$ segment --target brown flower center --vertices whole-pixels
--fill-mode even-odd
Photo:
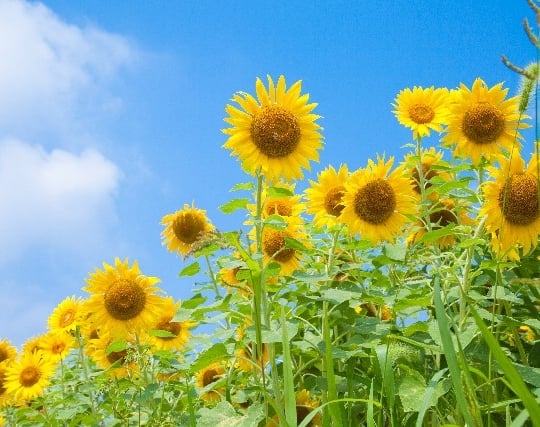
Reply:
[[[304,405],[296,405],[297,419],[297,424],[301,423],[309,414],[312,410],[313,409],[309,407]],[[306,426],[310,427],[314,425],[312,421],[311,421]]]
[[[186,244],[192,244],[199,238],[205,227],[205,222],[203,217],[190,212],[186,212],[177,216],[173,222],[172,227],[175,236],[182,242]]]
[[[107,354],[106,357],[108,361],[111,365],[120,360],[122,364],[123,364],[127,355],[127,350],[121,350],[123,351],[114,352],[114,351]]]
[[[219,380],[220,378],[220,373],[215,369],[211,368],[206,370],[203,374],[202,379],[203,387],[205,387]]]
[[[291,203],[283,200],[277,199],[273,199],[266,202],[265,205],[265,214],[270,215],[277,214],[283,216],[292,216],[292,207]]]
[[[67,343],[58,341],[59,342],[55,342],[51,347],[51,353],[56,355],[61,354],[66,350],[66,344]]]
[[[450,224],[458,224],[458,219],[454,213],[450,210],[446,209],[440,209],[430,214],[429,218],[432,224],[436,225],[441,228],[446,226]]]
[[[62,328],[66,327],[70,325],[74,322],[75,318],[75,310],[71,309],[67,309],[60,317],[59,322],[59,326]]]
[[[7,349],[8,348],[0,347],[0,362],[2,362],[8,359],[9,357],[9,355]]]
[[[344,185],[331,188],[326,194],[324,202],[325,209],[328,214],[338,217],[341,213],[344,208],[343,204],[341,203],[345,189]]]
[[[488,103],[479,103],[465,112],[462,123],[462,130],[465,136],[472,142],[478,144],[489,144],[495,142],[501,135],[505,128],[505,118],[503,113],[496,107]]]
[[[257,112],[253,118],[251,126],[251,135],[254,143],[263,154],[271,158],[279,158],[286,157],[295,151],[300,139],[300,128],[296,117],[289,111],[277,105],[268,105],[263,107]]]
[[[24,387],[30,387],[37,383],[41,377],[41,373],[39,369],[33,366],[28,366],[21,370],[19,377],[19,383]]]
[[[295,253],[294,249],[289,248],[285,248],[285,237],[289,237],[288,233],[278,230],[265,230],[263,237],[263,250],[267,256],[271,257],[275,260],[281,263],[286,263],[294,257]]]
[[[433,109],[428,105],[419,103],[413,105],[408,109],[408,113],[411,120],[418,124],[424,124],[429,122],[433,119],[435,114]]]
[[[174,335],[174,337],[157,337],[160,339],[165,340],[169,340],[174,339],[174,338],[179,336],[182,329],[182,326],[180,322],[174,322],[170,321],[166,322],[163,322],[159,324],[155,329],[167,331]]]
[[[144,309],[146,301],[146,295],[143,288],[134,280],[123,278],[116,279],[104,295],[104,302],[107,312],[115,319],[124,321],[132,319],[135,317]]]
[[[433,185],[430,181],[433,177],[438,176],[438,172],[436,170],[432,169],[430,164],[426,163],[422,163],[422,172],[424,183],[424,187],[425,189],[429,188]],[[412,169],[411,174],[414,182],[413,189],[417,194],[421,194],[420,183],[420,177],[419,172],[417,167]]]
[[[527,225],[535,221],[538,217],[540,213],[538,197],[538,183],[537,178],[530,174],[526,173],[512,174],[500,191],[498,200],[504,217],[510,223],[516,225]]]
[[[377,225],[383,223],[394,213],[396,206],[396,199],[394,191],[390,185],[384,180],[380,178],[370,182],[358,190],[354,199],[354,210],[360,219],[369,223]]]

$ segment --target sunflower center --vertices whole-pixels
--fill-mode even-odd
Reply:
[[[268,105],[263,107],[257,112],[253,118],[251,126],[251,135],[254,143],[261,152],[270,158],[279,158],[286,157],[295,151],[300,139],[300,126],[294,114],[287,110],[277,105]]]
[[[172,224],[172,228],[175,235],[180,241],[186,244],[191,244],[195,242],[204,230],[205,225],[204,218],[197,216],[188,212],[184,214],[177,217]]]
[[[312,408],[309,407],[304,405],[296,405],[297,420],[297,424],[301,423],[309,414],[311,412]],[[310,421],[311,422],[307,424],[307,426],[311,426],[314,424]]]
[[[168,321],[170,322],[163,322],[158,325],[156,329],[161,330],[167,331],[174,335],[174,337],[159,337],[160,339],[165,340],[170,340],[176,337],[178,337],[181,331],[181,324],[178,322],[174,322]]]
[[[203,386],[204,387],[205,387],[219,380],[220,373],[215,369],[209,369],[204,372],[202,380]]]
[[[24,387],[30,387],[37,383],[41,377],[41,373],[39,369],[33,366],[28,366],[21,370],[19,377],[19,383]]]
[[[426,163],[422,163],[422,173],[424,181],[424,187],[425,189],[429,188],[433,185],[430,181],[433,177],[438,176],[438,172],[432,169],[430,165]],[[413,168],[412,172],[412,176],[414,183],[413,187],[415,192],[418,194],[421,194],[420,183],[420,177],[419,173],[418,168]]]
[[[62,315],[59,320],[59,326],[63,328],[70,325],[74,322],[75,318],[75,313],[73,309],[67,309]]]
[[[408,109],[408,113],[411,120],[418,124],[424,124],[429,122],[433,119],[435,114],[433,109],[428,105],[419,103],[413,105]]]
[[[7,349],[0,347],[0,363],[9,358],[9,356],[7,350]]]
[[[354,199],[354,209],[356,214],[363,220],[372,224],[382,224],[394,213],[396,206],[396,199],[394,191],[390,185],[384,180],[380,178],[370,182],[358,190]]]
[[[342,204],[342,198],[345,190],[344,186],[339,186],[331,188],[326,194],[324,202],[325,209],[328,214],[338,217],[341,213],[344,208]]]
[[[535,221],[538,217],[540,213],[538,197],[538,185],[537,178],[530,174],[525,173],[513,174],[507,181],[504,187],[499,194],[499,205],[506,220],[510,223],[516,225],[527,225]]]
[[[115,352],[111,352],[106,356],[109,363],[113,364],[118,361],[121,361],[123,364],[127,354],[127,350],[123,350],[121,351]]]
[[[105,307],[109,314],[115,319],[124,321],[132,319],[135,317],[144,309],[146,301],[146,295],[143,288],[138,283],[133,280],[122,278],[118,278],[105,293],[104,297]]]
[[[474,143],[479,144],[487,144],[495,142],[501,135],[505,128],[505,118],[503,113],[497,108],[489,103],[478,103],[477,105],[469,109],[464,115],[462,123],[462,131],[467,138]]]
[[[281,200],[272,200],[272,201],[265,203],[265,211],[267,215],[271,215],[276,214],[283,216],[292,216],[292,208],[291,203],[288,203]]]
[[[442,209],[434,212],[430,214],[429,218],[431,223],[437,225],[441,228],[446,226],[450,224],[457,224],[458,220],[455,214],[450,210],[446,209]]]
[[[263,245],[263,249],[267,256],[272,257],[277,261],[281,263],[285,263],[292,259],[295,253],[294,249],[289,248],[285,248],[285,237],[288,237],[288,234],[282,231],[276,230],[268,230],[264,232]]]
[[[51,352],[54,354],[60,354],[64,352],[66,348],[66,344],[63,342],[58,342],[54,344],[53,344],[51,348]]]

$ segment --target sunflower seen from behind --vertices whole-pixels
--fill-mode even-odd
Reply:
[[[316,122],[320,117],[312,112],[318,104],[309,102],[309,94],[301,94],[301,81],[297,81],[287,89],[285,79],[282,74],[275,83],[268,75],[268,89],[259,77],[256,81],[256,97],[244,92],[237,92],[231,99],[237,106],[227,104],[226,109],[228,116],[224,119],[231,127],[222,130],[229,137],[222,147],[231,150],[231,155],[238,157],[244,170],[254,176],[259,170],[269,183],[282,178],[288,181],[303,177],[303,169],[310,170],[310,161],[319,161],[319,151],[322,147],[321,127]]]
[[[331,165],[318,174],[317,181],[310,180],[310,187],[305,190],[307,202],[307,213],[312,214],[314,226],[321,228],[325,226],[330,227],[336,225],[344,207],[342,201],[345,190],[345,184],[349,175],[348,166],[343,164],[337,170]]]
[[[511,159],[499,158],[500,166],[492,166],[488,168],[488,172],[493,179],[483,184],[482,190],[484,197],[484,203],[479,212],[479,216],[486,216],[486,229],[492,234],[492,249],[503,258],[520,259],[517,250],[521,246],[523,254],[527,254],[536,248],[540,231],[540,215],[538,177],[539,160],[536,155],[532,156],[527,166],[521,156],[515,154]]]
[[[340,216],[340,221],[346,224],[351,235],[358,233],[363,237],[375,243],[383,241],[394,241],[410,221],[408,217],[417,213],[417,205],[412,183],[401,166],[390,172],[394,159],[390,158],[387,162],[379,156],[376,163],[369,159],[367,167],[356,171],[352,173],[346,183],[343,199],[344,208]]]
[[[462,83],[459,89],[453,92],[449,106],[449,119],[446,134],[441,140],[445,146],[454,146],[454,155],[470,158],[474,164],[479,164],[482,158],[490,161],[505,152],[510,153],[514,147],[519,152],[521,136],[517,130],[529,126],[520,120],[528,117],[519,114],[519,97],[507,98],[508,89],[503,89],[503,83],[498,83],[490,89],[482,79],[477,78],[470,89]]]
[[[103,269],[98,269],[90,274],[86,280],[87,286],[82,289],[91,294],[85,302],[83,310],[88,322],[99,326],[100,332],[107,331],[116,336],[123,337],[131,333],[136,334],[142,330],[147,331],[158,320],[162,307],[162,299],[157,293],[162,291],[155,285],[161,280],[156,277],[152,277],[143,275],[136,260],[130,267],[127,258],[123,261],[116,257],[114,266],[103,262]]]
[[[199,209],[192,204],[192,207],[185,203],[183,209],[167,215],[163,216],[161,223],[165,227],[161,235],[164,244],[169,251],[178,253],[186,257],[193,251],[197,242],[206,234],[214,230],[214,226],[210,223],[205,210]]]
[[[447,121],[448,111],[448,90],[445,88],[433,88],[435,87],[424,88],[415,86],[413,89],[407,88],[400,91],[392,105],[394,108],[394,113],[399,123],[412,130],[414,139],[429,137],[431,130],[441,133]]]
[[[6,367],[5,378],[5,388],[7,393],[12,395],[16,401],[21,402],[30,400],[42,395],[45,389],[50,383],[50,378],[54,375],[56,364],[47,357],[41,351],[37,351],[33,353],[24,352],[14,363]]]

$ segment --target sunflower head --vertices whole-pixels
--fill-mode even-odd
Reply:
[[[163,217],[161,223],[165,228],[162,232],[163,243],[169,251],[179,253],[185,256],[189,255],[195,248],[197,242],[214,229],[206,215],[206,211],[185,204],[183,209],[172,214],[168,214]]]
[[[245,329],[251,323],[249,322],[238,328],[236,336],[238,344],[240,348],[236,351],[236,365],[241,371],[250,372],[257,368],[264,369],[264,366],[269,362],[269,353],[268,346],[263,342],[261,348],[263,354],[256,355],[257,351],[256,343],[246,338]]]
[[[8,365],[16,359],[17,355],[17,349],[13,346],[9,340],[5,339],[0,340],[0,366]]]
[[[224,394],[224,389],[221,387],[216,387],[216,384],[222,379],[225,374],[225,368],[223,363],[217,362],[204,368],[196,374],[196,383],[201,392],[200,396],[202,400],[209,403],[214,402],[219,402]]]
[[[72,296],[64,299],[53,311],[48,320],[48,328],[51,330],[70,331],[75,329],[80,323],[80,318],[82,303],[82,299]]]
[[[422,195],[421,186],[421,180],[424,184],[424,192],[429,200],[439,200],[439,195],[434,184],[436,180],[450,181],[453,177],[445,170],[449,164],[443,161],[443,152],[437,151],[433,146],[428,149],[422,149],[420,159],[415,155],[411,153],[407,154],[402,165],[406,169],[407,175],[412,179],[414,192],[418,196]]]
[[[19,401],[27,401],[42,395],[45,389],[50,384],[50,379],[54,373],[56,364],[53,362],[40,351],[32,353],[23,353],[18,360],[6,368],[5,381],[5,388],[8,394],[12,394],[15,399]]]
[[[446,134],[441,141],[446,145],[455,145],[454,154],[458,156],[469,157],[476,165],[484,158],[491,161],[504,152],[511,152],[515,145],[521,138],[518,129],[529,126],[521,120],[528,117],[520,114],[518,109],[519,105],[518,97],[507,98],[508,89],[503,89],[502,82],[489,88],[482,79],[477,78],[470,89],[463,84],[453,94],[449,109],[449,121]]]
[[[311,187],[305,190],[307,201],[307,212],[314,215],[313,222],[317,227],[330,226],[336,225],[341,214],[344,208],[342,201],[345,191],[345,184],[348,178],[349,174],[347,165],[341,165],[337,172],[332,165],[319,173],[317,182],[310,180]]]
[[[322,148],[322,139],[319,126],[315,121],[320,117],[312,113],[317,104],[308,102],[309,94],[301,95],[301,80],[295,83],[287,90],[284,76],[280,76],[276,85],[270,76],[268,76],[268,89],[258,77],[256,83],[256,98],[244,92],[237,92],[231,100],[239,106],[226,105],[228,116],[224,121],[232,126],[222,131],[229,136],[223,147],[231,150],[231,154],[238,157],[246,171],[251,174],[255,174],[259,171],[265,176],[268,182],[274,182],[281,178],[288,181],[303,177],[303,169],[309,169],[309,161],[318,161],[319,157],[318,151]]]
[[[434,87],[424,88],[415,86],[412,90],[408,88],[401,91],[397,96],[393,105],[395,114],[399,122],[413,131],[413,136],[415,139],[429,136],[431,130],[441,132],[444,124],[446,124],[448,112],[447,106],[448,90],[444,88],[435,89]]]
[[[104,263],[103,271],[98,269],[86,279],[87,285],[84,289],[92,295],[84,303],[83,312],[89,322],[95,325],[99,325],[100,331],[106,330],[114,335],[122,337],[130,333],[136,333],[142,330],[148,330],[159,315],[161,309],[162,299],[157,293],[161,290],[156,285],[160,280],[155,277],[149,277],[142,274],[136,261],[130,267],[127,259],[123,261],[116,257],[114,266]]]
[[[366,238],[375,243],[386,240],[393,241],[409,221],[406,215],[412,215],[416,213],[417,208],[413,194],[412,182],[404,173],[403,168],[399,167],[390,173],[393,161],[391,157],[386,163],[383,158],[378,158],[377,165],[370,159],[367,167],[352,173],[346,183],[343,201],[344,208],[340,216],[340,220],[347,225],[351,234],[360,233]]]
[[[51,331],[44,335],[42,342],[42,350],[44,355],[54,361],[58,362],[66,357],[75,346],[75,338],[68,332],[60,330],[61,331]]]
[[[315,409],[319,406],[318,400],[310,397],[310,391],[304,389],[296,394],[296,404],[297,424],[302,423],[309,414]],[[310,421],[307,425],[309,427],[315,427],[322,426],[322,417],[318,412]],[[267,427],[275,427],[279,426],[279,418],[276,414],[267,422]]]

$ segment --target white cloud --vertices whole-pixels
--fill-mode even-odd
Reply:
[[[113,199],[118,187],[121,174],[116,165],[95,150],[89,148],[78,155],[62,150],[45,151],[42,147],[28,144],[15,140],[2,140],[0,144],[0,234],[2,241],[0,248],[0,264],[17,258],[24,250],[34,247],[47,246],[79,251],[103,236],[107,226],[112,224],[115,219]]]
[[[107,94],[104,83],[124,66],[134,60],[135,52],[125,38],[93,27],[83,28],[65,23],[43,4],[16,0],[0,0],[0,55],[2,62],[0,70],[0,128],[19,136],[21,132],[51,130],[57,130],[69,126],[71,121],[82,119],[77,113],[77,106],[94,102],[110,109],[110,105],[118,106],[122,102]]]

